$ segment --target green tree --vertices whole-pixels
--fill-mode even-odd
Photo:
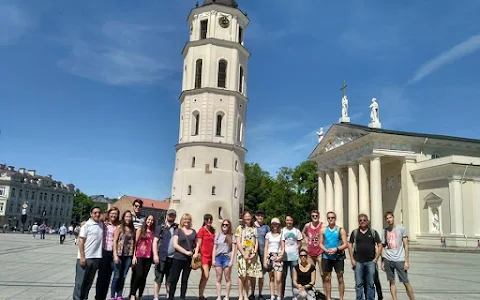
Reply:
[[[94,204],[92,199],[78,189],[77,188],[73,199],[72,216],[72,220],[75,220],[76,222],[80,222],[85,220],[89,218],[90,214],[90,210],[93,208]]]
[[[260,204],[266,201],[271,193],[274,181],[271,177],[268,172],[262,169],[258,163],[246,163],[245,168],[245,176],[246,180],[244,201],[245,205],[244,209],[252,212],[253,213],[259,209]]]

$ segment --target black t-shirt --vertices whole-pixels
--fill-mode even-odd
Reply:
[[[301,271],[299,266],[298,264],[295,268],[297,275],[297,283],[303,286],[310,284],[311,280],[311,274],[316,270],[314,266],[312,265],[310,265],[310,267],[308,271],[306,272]]]
[[[357,233],[356,236],[356,240],[354,240],[354,234],[355,230],[351,232],[349,244],[350,243],[354,245],[354,259],[359,262],[364,262],[373,261],[376,255],[376,244],[382,243],[379,237],[378,232],[372,229],[368,229],[365,233],[362,233],[360,229],[356,229]],[[375,236],[374,238],[371,231],[375,231]]]

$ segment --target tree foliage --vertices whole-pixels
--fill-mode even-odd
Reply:
[[[73,199],[72,216],[72,220],[75,220],[76,222],[80,222],[85,220],[89,218],[90,214],[90,210],[93,208],[94,204],[92,199],[78,189],[77,188]]]
[[[317,208],[318,195],[317,190],[317,184],[316,163],[311,161],[306,161],[293,168],[283,167],[278,171],[277,176],[273,178],[256,163],[253,164],[247,163],[245,170],[246,181],[245,198],[245,209],[254,212],[259,209],[265,212],[268,220],[274,217],[278,217],[283,221],[286,215],[290,215],[294,217],[296,226],[301,226],[310,220],[310,211]]]

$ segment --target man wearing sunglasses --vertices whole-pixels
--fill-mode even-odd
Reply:
[[[373,229],[369,228],[369,223],[368,216],[364,214],[360,214],[358,218],[359,224],[359,228],[352,231],[349,242],[349,250],[351,259],[352,267],[355,273],[355,282],[356,300],[364,300],[364,287],[366,284],[367,290],[367,300],[374,300],[375,298],[374,275],[377,268],[377,262],[382,252],[383,246],[378,233]]]
[[[133,203],[132,214],[132,222],[134,226],[135,230],[136,229],[140,228],[143,224],[145,220],[145,215],[144,217],[141,213],[143,205],[143,201],[140,199],[135,199]]]
[[[311,222],[308,222],[304,227],[302,232],[304,240],[306,240],[308,244],[307,243],[308,262],[319,270],[320,275],[323,275],[322,268],[322,257],[323,251],[320,245],[320,238],[322,229],[324,224],[320,222],[319,213],[317,210],[311,210]]]

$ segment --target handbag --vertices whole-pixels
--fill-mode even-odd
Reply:
[[[271,259],[269,259],[266,270],[266,272],[270,272],[274,270],[274,261]],[[278,246],[277,253],[279,256],[280,252],[282,239],[283,229],[282,229],[280,233],[280,241]],[[277,257],[278,259],[278,256]]]
[[[191,260],[191,269],[194,270],[200,269],[202,265],[201,256],[201,254],[199,253],[197,258],[194,259],[193,257]],[[183,230],[181,229],[180,229],[185,237],[187,244],[188,248],[192,250],[188,250],[190,251],[194,251],[193,250],[191,246],[190,242],[187,236]]]
[[[312,288],[313,292],[314,290],[315,298],[317,300],[327,300],[327,297],[321,292],[313,287]]]

